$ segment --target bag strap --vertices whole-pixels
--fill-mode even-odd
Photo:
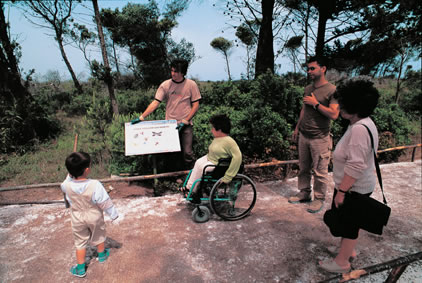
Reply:
[[[383,188],[382,179],[381,173],[378,161],[376,154],[374,145],[373,136],[370,130],[366,125],[362,124],[367,130],[369,134],[374,155],[374,160],[378,179],[382,193],[383,199],[384,204],[387,204],[386,198],[385,197]]]

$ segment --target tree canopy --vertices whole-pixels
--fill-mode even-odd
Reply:
[[[399,0],[288,0],[272,1],[228,0],[224,8],[224,13],[230,18],[232,25],[237,28],[238,24],[248,26],[248,23],[256,22],[260,27],[258,36],[251,27],[250,31],[258,37],[258,44],[256,60],[256,70],[259,74],[272,66],[275,58],[287,48],[289,39],[303,37],[303,47],[295,49],[296,55],[301,57],[303,63],[309,55],[326,56],[331,57],[335,67],[343,71],[365,74],[379,72],[379,67],[383,65],[398,69],[398,66],[392,67],[405,50],[409,58],[413,56],[421,56],[421,5],[415,0],[405,1]],[[271,51],[273,45],[276,52]]]
[[[229,80],[231,80],[231,76],[229,62],[229,56],[232,46],[233,48],[233,43],[230,41],[222,37],[218,37],[218,38],[213,39],[210,44],[214,49],[223,54],[224,57],[226,61],[227,70],[228,74]]]
[[[170,37],[171,31],[177,24],[176,19],[186,7],[186,1],[176,1],[174,0],[166,6],[166,10],[161,14],[156,1],[150,1],[146,4],[134,4],[130,3],[123,8],[122,11],[117,10],[105,9],[101,10],[101,20],[105,28],[110,31],[112,40],[117,44],[121,46],[129,49],[129,53],[136,58],[136,75],[142,79],[148,85],[156,85],[170,76],[169,69],[169,62],[177,56],[182,57],[190,62],[194,59],[195,55],[193,46],[184,40],[179,43],[174,42]]]

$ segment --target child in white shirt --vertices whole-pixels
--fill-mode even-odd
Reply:
[[[97,246],[98,258],[100,263],[104,262],[109,256],[109,249],[105,249],[105,243],[106,235],[103,211],[107,213],[112,220],[117,219],[118,214],[108,194],[102,184],[97,180],[87,179],[90,171],[91,160],[89,154],[82,152],[74,152],[67,157],[65,163],[67,169],[69,173],[66,179],[61,185],[61,189],[65,194],[71,208],[71,220],[72,228],[76,250],[77,265],[73,266],[70,271],[74,276],[81,277],[85,277],[86,273],[85,257],[86,253],[86,249],[89,243]]]

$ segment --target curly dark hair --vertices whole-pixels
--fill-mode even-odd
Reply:
[[[345,110],[348,114],[357,114],[361,118],[365,118],[371,115],[376,107],[378,103],[379,97],[379,93],[377,89],[373,86],[373,82],[366,79],[355,78],[357,79],[347,80],[342,82],[338,85],[334,96],[338,101],[341,109]]]
[[[226,134],[230,134],[231,126],[231,122],[229,118],[224,114],[219,114],[211,117],[209,121],[211,123],[215,130],[220,130],[224,133]]]
[[[91,162],[91,159],[89,154],[84,152],[73,152],[67,157],[65,161],[65,165],[69,173],[72,177],[76,178],[84,174],[85,169],[89,167]]]

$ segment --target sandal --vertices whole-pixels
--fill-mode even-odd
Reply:
[[[78,277],[82,278],[86,276],[86,268],[84,263],[83,268],[83,269],[78,268],[78,265],[76,265],[72,266],[70,270],[71,274],[77,277]]]
[[[97,258],[100,263],[104,263],[106,261],[110,254],[110,249],[106,248],[102,253],[98,253],[98,258]]]
[[[349,263],[349,265],[347,268],[339,266],[335,261],[330,259],[331,260],[320,261],[319,263],[319,267],[331,273],[345,273],[349,272],[351,268]]]

